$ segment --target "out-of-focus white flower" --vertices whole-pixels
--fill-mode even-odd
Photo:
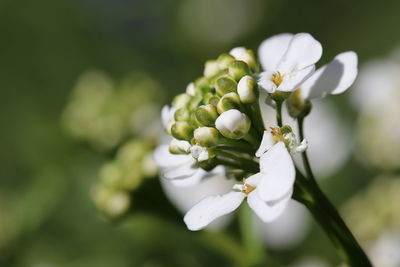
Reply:
[[[191,186],[199,183],[202,179],[208,175],[208,172],[196,166],[197,160],[190,155],[184,154],[173,154],[169,152],[169,145],[159,145],[155,150],[153,154],[154,161],[160,168],[160,172],[162,177],[169,180],[176,186]]]
[[[183,215],[192,207],[204,198],[211,195],[222,194],[229,192],[236,181],[231,179],[226,179],[225,172],[223,166],[217,167],[205,177],[198,184],[190,186],[184,187],[175,186],[170,180],[161,178],[160,180],[162,187],[168,198]],[[230,216],[224,216],[209,225],[206,229],[219,229],[229,222]]]
[[[291,248],[297,245],[304,240],[307,234],[310,227],[310,218],[309,214],[306,209],[303,205],[293,200],[290,200],[286,208],[282,214],[275,220],[267,224],[262,223],[260,220],[256,220],[256,226],[264,242],[268,247],[276,249],[286,249]]]
[[[315,71],[315,64],[320,58],[322,54],[322,45],[308,33],[300,33],[295,35],[286,33],[282,34],[276,35],[263,41],[259,48],[259,52],[260,62],[264,70],[260,75],[259,83],[262,88],[269,93],[273,93],[276,91],[281,91],[288,92],[293,91],[307,78]]]
[[[367,253],[371,256],[371,260],[374,264],[374,266],[385,267],[396,267],[400,266],[400,231],[388,231],[380,236],[369,248]]]
[[[268,151],[263,154],[260,159],[260,172],[244,180],[242,184],[235,184],[232,191],[223,195],[210,196],[204,199],[194,206],[185,216],[184,220],[188,228],[194,231],[202,229],[216,219],[223,215],[230,213],[240,206],[243,200],[247,197],[247,201],[250,207],[262,221],[267,222],[272,221],[282,214],[291,198],[295,176],[294,166],[291,158],[283,142],[279,142],[268,149]]]
[[[327,99],[322,99],[313,103],[313,110],[306,118],[304,122],[304,132],[308,142],[308,146],[307,151],[313,170],[318,178],[328,177],[337,171],[347,160],[352,150],[352,144],[348,125],[344,119],[340,119],[334,105]],[[274,110],[271,106],[265,105],[260,105],[265,126],[276,125],[276,119]],[[283,105],[282,115],[284,124],[292,126],[293,132],[298,132],[297,122],[288,115],[286,107]],[[303,166],[300,154],[294,154],[293,159],[301,170]]]
[[[356,136],[358,140],[358,158],[369,166],[374,166],[381,169],[396,169],[400,167],[400,118],[399,120],[400,108],[399,102],[400,96],[400,60],[394,58],[390,58],[385,60],[377,60],[367,64],[362,69],[357,83],[353,91],[352,97],[352,101],[359,110],[360,114],[356,129]]]

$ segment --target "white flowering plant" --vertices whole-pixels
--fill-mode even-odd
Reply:
[[[161,145],[154,151],[154,159],[160,169],[162,179],[167,179],[176,187],[196,186],[206,179],[214,179],[216,170],[221,174],[221,168],[227,178],[236,181],[229,192],[206,196],[191,208],[183,218],[188,230],[201,230],[218,218],[234,211],[246,200],[249,208],[265,223],[273,221],[279,217],[286,208],[291,198],[305,205],[336,246],[347,263],[352,266],[371,266],[366,255],[334,207],[319,187],[313,174],[307,154],[308,143],[303,132],[303,122],[312,109],[311,100],[344,92],[352,85],[357,75],[357,55],[350,51],[339,54],[329,63],[317,69],[315,65],[322,56],[322,45],[308,33],[290,34],[286,33],[274,36],[263,41],[258,50],[258,61],[254,52],[242,47],[235,48],[231,51],[205,63],[203,76],[188,84],[185,92],[178,95],[173,99],[171,106],[165,106],[162,111],[162,121],[166,132],[170,137],[170,143]],[[276,124],[264,125],[261,105],[269,105],[275,108]],[[284,125],[281,110],[284,103],[291,118],[297,121],[299,132],[294,132],[290,126]],[[302,154],[304,173],[299,170],[291,157],[298,152]],[[247,210],[245,205],[240,211]]]

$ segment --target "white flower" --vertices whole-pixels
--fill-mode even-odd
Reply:
[[[319,60],[322,54],[322,45],[309,34],[305,33],[294,34],[285,34],[279,34],[267,39],[260,45],[259,52],[260,62],[264,70],[260,75],[259,84],[263,89],[269,93],[273,93],[276,91],[281,91],[288,92],[293,91],[307,78],[314,72],[315,68],[314,64]]]
[[[164,128],[169,134],[172,125],[174,122],[175,121],[174,116],[176,109],[175,107],[171,107],[167,105],[165,105],[162,109],[161,113],[162,123],[164,127]]]
[[[163,189],[167,197],[182,214],[185,214],[188,210],[205,197],[216,194],[223,194],[231,190],[232,187],[236,181],[231,179],[227,179],[225,175],[225,170],[223,166],[218,166],[211,171],[208,176],[202,179],[200,183],[192,186],[182,187],[178,187],[173,185],[170,180],[161,178],[160,181]],[[219,229],[229,223],[231,216],[227,215],[222,217],[210,224],[207,228],[207,230]]]
[[[169,145],[161,145],[156,148],[153,154],[154,161],[160,168],[161,176],[171,181],[175,186],[189,186],[197,184],[205,177],[209,174],[209,173],[200,168],[196,166],[197,161],[191,155],[183,154],[173,154],[169,152]]]
[[[357,63],[358,65],[358,59],[356,53],[349,51],[337,55],[330,63],[325,65],[320,68],[303,83],[299,87],[303,99],[309,99],[321,98],[328,94],[340,94],[347,90],[354,82],[358,72]]]
[[[193,231],[202,229],[220,216],[230,213],[240,206],[243,200],[247,197],[247,201],[250,207],[263,222],[270,222],[277,218],[285,209],[293,191],[292,187],[295,179],[295,169],[291,158],[283,142],[279,142],[269,147],[264,146],[263,149],[269,150],[260,157],[260,172],[251,176],[243,181],[243,183],[234,186],[234,190],[226,194],[207,197],[194,206],[185,216],[184,220],[188,228]]]

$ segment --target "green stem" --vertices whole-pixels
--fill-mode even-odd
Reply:
[[[256,149],[252,147],[249,143],[243,140],[236,140],[225,138],[221,138],[219,141],[218,147],[226,148],[226,149],[239,151],[240,152],[248,153],[252,155],[254,155],[256,151]]]
[[[297,170],[294,198],[305,205],[313,215],[338,250],[340,255],[349,266],[362,267],[367,267],[372,266],[367,256],[345,223],[336,209],[322,191],[317,184],[308,180]]]
[[[243,158],[231,153],[225,151],[217,150],[215,152],[218,156],[217,160],[220,163],[236,168],[252,173],[256,173],[259,172],[259,167],[258,163],[257,163],[252,160]]]
[[[277,123],[279,127],[282,127],[283,123],[282,125],[282,105],[283,101],[276,101],[276,115]]]
[[[253,103],[248,105],[250,112],[253,124],[258,133],[261,135],[264,133],[265,129],[265,128],[262,117],[260,107],[258,100],[257,100]]]
[[[242,240],[242,243],[244,247],[245,265],[246,267],[250,267],[263,266],[265,261],[265,258],[263,246],[261,242],[260,236],[258,232],[254,226],[254,216],[247,204],[242,204],[239,213],[239,223]]]
[[[305,151],[301,153],[303,163],[306,174],[306,177],[313,181],[315,184],[316,182],[316,180],[314,175],[308,158],[307,151]],[[299,137],[301,142],[305,137],[304,136],[304,132],[303,128],[304,124],[304,118],[298,118],[297,123],[298,121]]]

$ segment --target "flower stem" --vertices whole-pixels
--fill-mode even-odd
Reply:
[[[306,177],[311,180],[312,180],[312,182],[316,183],[316,180],[314,175],[308,158],[307,151],[305,151],[301,153],[302,159],[304,166],[304,168],[306,173]],[[301,142],[305,137],[304,136],[304,129],[303,131],[304,123],[304,118],[298,118],[297,123],[298,121],[299,136]]]
[[[306,206],[331,240],[338,250],[340,255],[349,266],[364,267],[372,266],[367,256],[345,223],[336,209],[321,190],[317,183],[307,180],[297,169],[297,174],[294,198]]]
[[[254,226],[254,217],[249,207],[244,202],[241,206],[239,213],[239,223],[242,241],[244,247],[245,257],[245,266],[254,267],[259,266],[263,266],[264,261],[265,259],[263,246],[260,239],[260,235],[258,234],[257,230]]]
[[[282,105],[283,101],[276,101],[276,115],[277,123],[279,127],[282,127],[283,123],[282,125]]]

